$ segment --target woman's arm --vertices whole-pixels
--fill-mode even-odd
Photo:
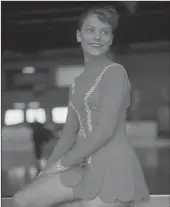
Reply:
[[[110,138],[115,133],[116,129],[117,122],[123,102],[124,102],[126,86],[127,86],[127,79],[125,69],[121,66],[116,66],[116,68],[114,67],[108,69],[103,76],[101,82],[100,88],[101,92],[100,115],[99,119],[95,126],[93,130],[86,139],[70,151],[65,157],[62,162],[63,165],[69,167],[77,158],[78,157],[82,159],[90,157],[90,156],[104,146]]]
[[[47,162],[47,169],[49,165],[50,167],[51,165],[51,164],[55,163],[67,153],[71,149],[73,145],[76,140],[77,134],[79,129],[79,125],[76,114],[75,113],[71,107],[69,105],[68,109],[68,113],[66,123],[65,125],[59,141],[52,153],[50,157]]]
[[[68,112],[66,122],[64,126],[64,128],[61,134],[60,139],[47,162],[47,164],[44,170],[48,169],[50,166],[54,164],[60,159],[67,154],[72,147],[75,142],[77,138],[77,134],[80,128],[79,121],[75,112],[72,108],[70,104],[68,106]],[[70,98],[71,96],[71,89],[70,91]]]

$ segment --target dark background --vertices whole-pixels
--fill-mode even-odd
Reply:
[[[1,11],[2,9],[2,50],[7,49],[21,51],[33,51],[43,49],[77,47],[75,32],[77,28],[77,22],[79,17],[82,12],[87,10],[90,7],[96,5],[96,2],[44,2],[30,2],[26,1],[24,2],[2,2]],[[149,2],[141,1],[137,2],[134,14],[130,10],[132,2],[127,2],[117,1],[113,2],[98,2],[97,5],[101,4],[114,6],[120,15],[120,22],[118,28],[117,27],[116,43],[122,44],[126,44],[134,42],[144,42],[166,40],[170,40],[170,29],[169,25],[170,17],[170,2],[158,1]]]
[[[2,68],[1,72],[2,88],[1,120],[2,124],[2,197],[11,196],[20,188],[30,181],[30,167],[34,167],[35,161],[30,140],[30,130],[28,126],[28,121],[25,116],[22,124],[6,126],[4,122],[4,117],[8,109],[16,110],[15,104],[20,102],[23,107],[24,115],[29,108],[30,102],[38,102],[41,108],[45,110],[47,118],[45,125],[54,128],[59,126],[52,121],[52,116],[51,112],[54,107],[68,106],[68,94],[69,90],[68,86],[58,87],[56,80],[56,72],[60,66],[74,68],[75,65],[83,65],[83,55],[79,45],[76,41],[76,32],[79,15],[88,8],[96,4],[111,5],[116,8],[120,16],[120,20],[119,25],[116,31],[116,37],[112,49],[112,54],[114,59],[125,66],[132,84],[132,97],[131,106],[128,111],[127,120],[137,135],[132,141],[143,168],[147,183],[151,194],[170,194],[170,187],[169,183],[170,173],[169,159],[170,153],[170,130],[169,126],[170,86],[170,2],[158,1],[152,2],[148,1],[128,2],[119,1],[109,2],[43,2],[30,2],[26,1],[22,2],[6,2],[1,2],[1,34]],[[22,71],[25,66],[33,66],[37,71],[33,74],[24,74]],[[51,143],[45,150],[44,157],[47,158],[50,154],[56,143]]]

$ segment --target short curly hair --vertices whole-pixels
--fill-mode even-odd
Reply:
[[[82,14],[79,19],[78,25],[78,29],[81,30],[83,24],[85,19],[86,19],[86,17],[92,14],[96,14],[99,19],[103,22],[105,22],[112,26],[112,31],[114,31],[118,24],[118,22],[119,16],[117,11],[111,6],[96,6],[98,7],[94,7],[90,8],[87,12],[82,13]]]

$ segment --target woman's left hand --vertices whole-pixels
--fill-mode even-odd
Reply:
[[[54,162],[52,165],[41,172],[39,174],[37,177],[37,179],[41,178],[42,177],[58,173],[65,171],[68,169],[67,167],[63,166],[61,162],[62,162],[62,159],[58,160],[55,164]]]
[[[70,156],[68,155],[70,154],[67,155],[62,159],[61,164],[65,167],[71,168],[69,167],[76,165],[80,165],[85,162],[85,159],[80,157],[76,157],[76,159],[72,160]]]

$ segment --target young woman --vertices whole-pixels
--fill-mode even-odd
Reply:
[[[80,16],[79,26],[77,33],[77,41],[81,44],[84,55],[85,69],[83,73],[78,77],[74,81],[70,95],[67,120],[60,140],[54,151],[48,161],[45,169],[38,177],[36,181],[14,196],[14,202],[17,207],[46,207],[76,199],[80,200],[80,205],[84,207],[128,207],[135,206],[135,203],[149,199],[149,193],[140,164],[128,140],[126,132],[126,111],[130,103],[130,83],[126,71],[122,65],[112,62],[109,58],[109,49],[114,38],[114,32],[118,22],[118,15],[114,8],[110,7],[102,7],[98,8],[93,8]]]

